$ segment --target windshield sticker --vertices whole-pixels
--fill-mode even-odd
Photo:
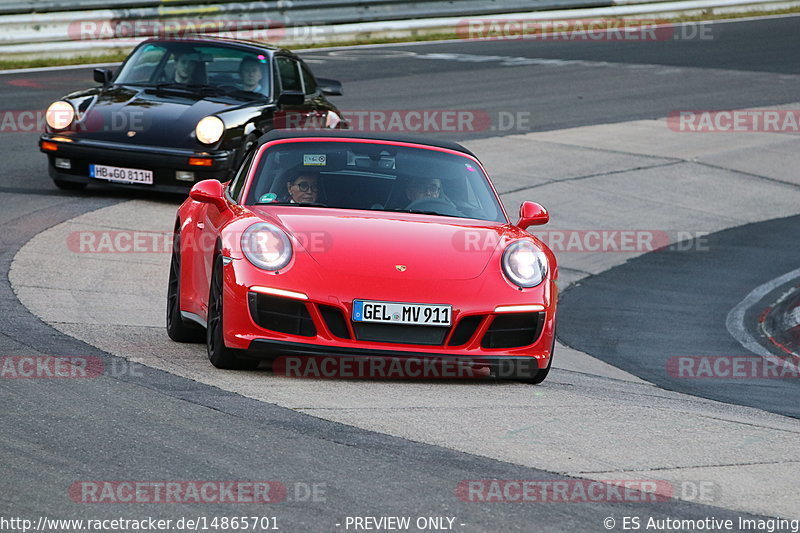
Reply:
[[[260,203],[269,203],[274,201],[277,199],[277,195],[274,193],[268,193],[263,195],[262,195],[259,200]]]
[[[303,159],[303,166],[326,166],[326,154],[304,154]]]

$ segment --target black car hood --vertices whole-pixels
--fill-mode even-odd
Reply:
[[[153,88],[116,86],[102,91],[80,102],[77,107],[81,118],[77,126],[82,138],[147,145],[194,149],[199,147],[193,133],[197,122],[203,117],[254,104],[224,97],[204,98],[199,95],[168,90],[158,92]]]

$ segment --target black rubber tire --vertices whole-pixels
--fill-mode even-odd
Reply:
[[[180,261],[181,263],[179,234],[176,233],[173,240],[173,250],[171,256],[169,279],[167,297],[166,324],[168,335],[172,340],[178,342],[197,343],[204,342],[205,338],[205,333],[203,329],[200,325],[185,321],[181,316],[179,307],[180,297]]]
[[[540,369],[536,375],[532,378],[525,380],[526,383],[533,384],[539,384],[543,382],[547,377],[551,368],[553,359],[554,350],[552,348],[550,358],[548,364],[545,369]]]
[[[553,343],[551,349],[551,354],[549,359],[548,364],[544,369],[540,369],[535,375],[531,377],[524,376],[512,377],[513,380],[535,385],[543,382],[547,377],[551,368],[554,354],[555,340],[555,334],[554,332]]]
[[[59,189],[64,190],[76,191],[85,189],[88,185],[87,183],[75,182],[60,180],[53,180],[54,183]]]
[[[217,254],[213,263],[208,302],[208,321],[206,331],[206,340],[208,356],[211,364],[217,368],[232,370],[253,370],[260,364],[259,360],[242,357],[243,351],[229,348],[224,344],[222,316],[223,318],[223,294],[222,287],[223,265],[223,257]]]

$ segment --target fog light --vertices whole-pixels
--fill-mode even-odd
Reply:
[[[195,181],[195,179],[194,172],[190,171],[182,171],[178,170],[180,171],[176,171],[176,180],[183,181]]]
[[[55,158],[55,159],[54,163],[55,167],[62,169],[71,169],[71,162],[69,159],[59,158]]]

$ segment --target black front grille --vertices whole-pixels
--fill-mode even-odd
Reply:
[[[544,320],[544,312],[537,313],[516,313],[496,315],[481,341],[481,347],[486,348],[513,348],[531,345],[540,335]]]
[[[324,305],[318,305],[321,314],[328,328],[333,335],[339,338],[346,339],[350,339],[351,337],[347,327],[345,319],[341,311],[335,307]]]
[[[258,326],[270,330],[289,334],[312,337],[316,335],[316,328],[305,304],[296,300],[258,293],[250,292],[248,296],[251,316]]]
[[[483,315],[474,315],[470,316],[467,316],[460,319],[448,343],[449,346],[460,346],[465,344],[470,340],[476,329],[477,329],[484,317]]]
[[[445,327],[402,325],[355,322],[353,326],[358,340],[379,342],[422,345],[442,345],[449,328]]]

